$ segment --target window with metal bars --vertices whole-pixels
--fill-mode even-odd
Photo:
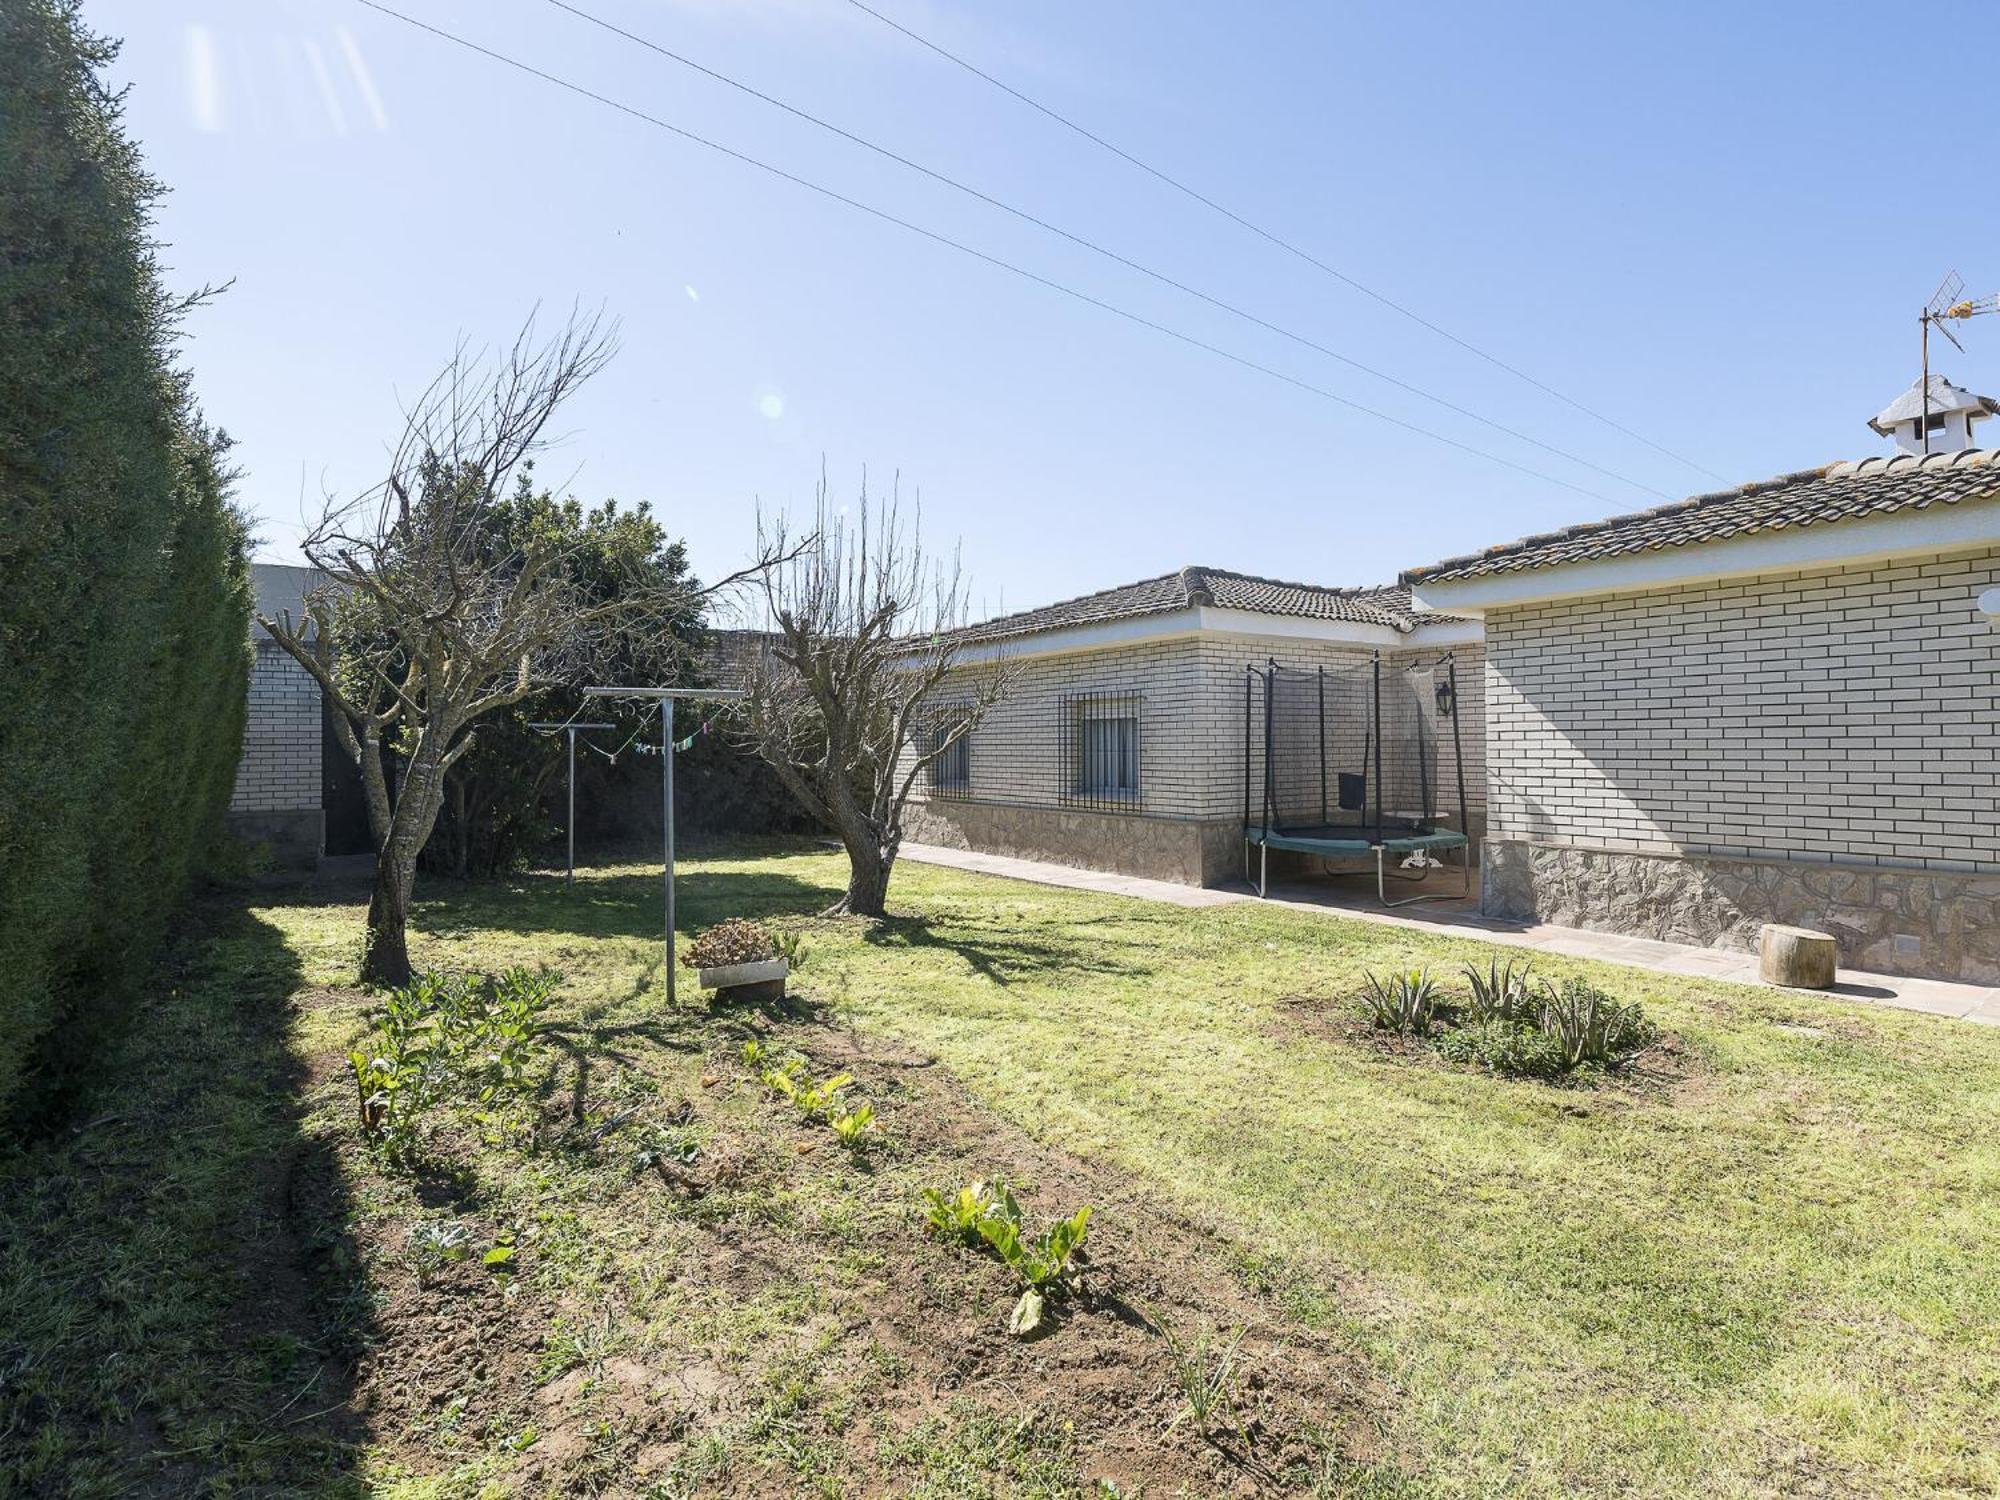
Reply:
[[[1074,805],[1123,810],[1135,808],[1141,800],[1140,751],[1141,698],[1133,692],[1076,694],[1062,699],[1063,801]]]
[[[966,719],[963,709],[944,709],[933,717],[927,735],[926,751],[933,753],[927,767],[927,789],[931,797],[943,800],[968,800],[971,795],[971,737],[969,732],[959,734],[955,741],[950,737]]]

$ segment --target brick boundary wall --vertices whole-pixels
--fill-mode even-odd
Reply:
[[[243,746],[227,817],[229,830],[252,844],[270,844],[274,860],[284,866],[310,866],[318,860],[324,845],[321,772],[322,726],[321,693],[317,683],[273,641],[256,641]]]

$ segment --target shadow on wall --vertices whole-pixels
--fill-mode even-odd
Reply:
[[[335,1157],[304,1123],[305,1070],[285,1042],[300,966],[279,930],[237,903],[204,902],[149,987],[143,1008],[108,1046],[70,1121],[0,1161],[0,1470],[34,1493],[320,1492],[352,1471],[369,1434],[351,1403],[353,1365],[372,1338],[375,1318],[347,1231],[349,1199]]]

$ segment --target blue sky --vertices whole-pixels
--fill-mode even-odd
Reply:
[[[753,510],[807,505],[823,460],[837,494],[902,475],[935,545],[958,541],[982,604],[1019,608],[1197,562],[1325,583],[1368,583],[1453,552],[1717,486],[1711,478],[1567,408],[1212,215],[837,0],[576,0],[609,19],[1312,339],[1638,482],[1628,485],[1516,441],[1078,250],[533,0],[392,0],[399,8],[1289,375],[1595,492],[1586,494],[1446,448],[925,242],[342,0],[86,0],[87,21],[127,42],[113,76],[133,86],[128,120],[171,193],[159,216],[174,285],[236,278],[232,291],[192,317],[186,349],[207,412],[234,434],[264,558],[292,560],[303,508],[372,483],[396,425],[397,393],[419,387],[459,338],[505,340],[532,308],[602,307],[621,322],[621,355],[569,411],[569,440],[542,468],[584,498],[648,499],[709,575],[738,566],[751,546]],[[1221,6],[872,0],[879,8],[1391,297],[1732,482],[1886,449],[1861,423],[1916,376],[1915,310],[1954,266],[1976,294],[2000,286],[2000,211],[1980,144],[1999,122],[1990,92],[1885,24],[1881,7],[1834,4]],[[1975,390],[2000,391],[2000,317],[1936,365]]]

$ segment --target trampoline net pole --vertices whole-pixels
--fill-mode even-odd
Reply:
[[[1446,662],[1449,691],[1449,714],[1453,739],[1459,818],[1459,832],[1467,838],[1466,855],[1469,864],[1470,836],[1469,815],[1458,709],[1459,700],[1456,673],[1455,656],[1447,656]]]
[[[1329,819],[1328,798],[1326,737],[1325,669],[1323,665],[1317,669],[1317,717],[1320,801],[1320,823],[1325,824]]]
[[[1252,702],[1254,669],[1246,664],[1244,684],[1245,690],[1243,724],[1243,824],[1246,829],[1251,825],[1251,771]]]
[[[1379,652],[1374,654],[1372,662],[1372,695],[1371,722],[1374,765],[1373,770],[1374,823],[1372,836],[1378,840],[1383,836],[1384,825],[1383,788],[1383,742],[1384,730],[1381,711],[1381,665]]]

